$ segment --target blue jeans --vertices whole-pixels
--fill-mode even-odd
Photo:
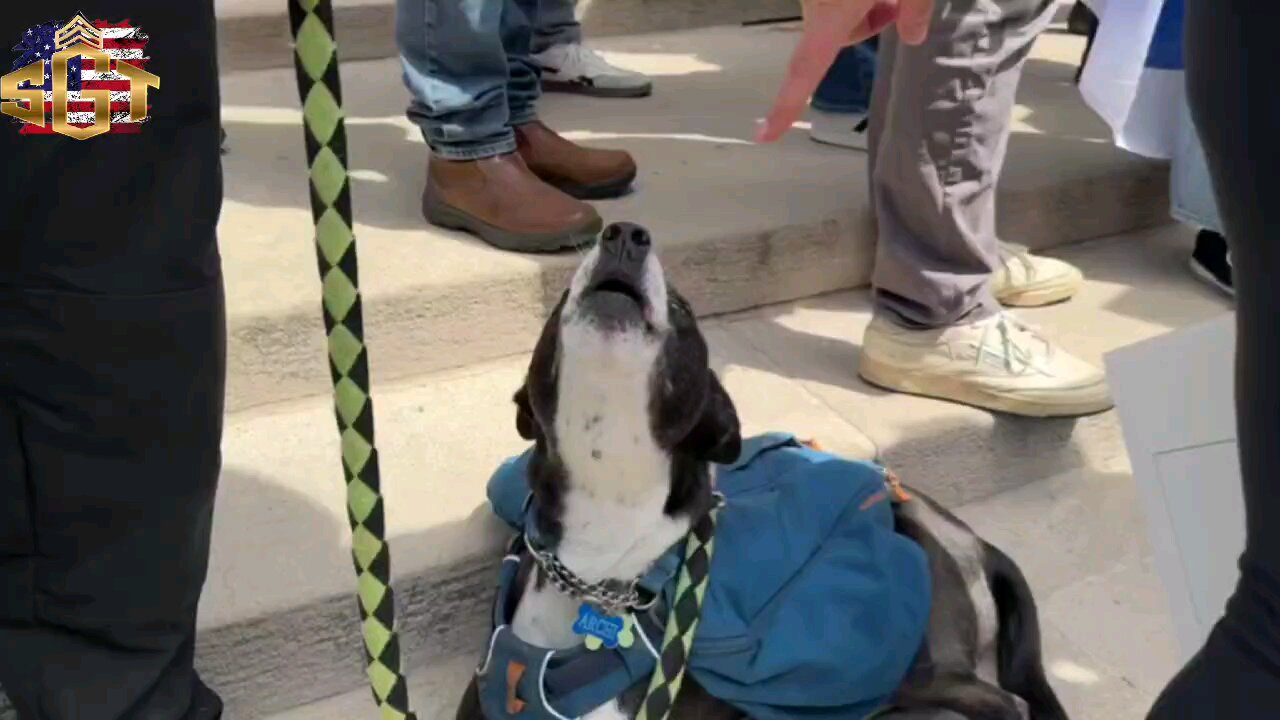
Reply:
[[[533,29],[538,19],[538,0],[397,0],[396,35],[403,68],[403,79],[412,96],[407,116],[420,127],[425,140],[438,157],[455,160],[478,159],[511,152],[516,148],[513,128],[536,120],[535,104],[540,92],[540,69],[530,60]]]
[[[1171,164],[1171,215],[1177,220],[1186,224],[1224,234],[1204,151],[1190,113],[1189,104],[1184,100],[1180,107],[1178,143]]]
[[[582,28],[575,15],[575,0],[541,0],[540,12],[535,27],[533,50],[535,54],[543,52],[554,45],[582,43]]]
[[[849,114],[868,114],[876,67],[876,56],[878,48],[878,38],[873,38],[863,43],[842,49],[812,97],[811,107],[820,111]]]

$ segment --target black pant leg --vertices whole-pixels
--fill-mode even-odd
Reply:
[[[24,589],[6,609],[0,632],[0,679],[25,717],[53,720],[176,719],[184,717],[196,686],[192,660],[197,603],[207,567],[222,418],[223,326],[220,285],[187,292],[135,297],[22,292],[0,299],[7,327],[0,335],[18,382],[10,383],[0,404],[15,423],[25,476],[4,478],[6,485],[24,485],[35,553],[6,557],[4,583]]]
[[[150,91],[151,120],[134,135],[106,135],[83,141],[52,135],[20,135],[9,118],[0,118],[0,223],[6,230],[0,249],[0,682],[24,720],[211,720],[219,705],[192,670],[197,607],[207,568],[214,497],[218,474],[225,370],[225,314],[215,225],[222,200],[213,0],[48,0],[6,7],[0,15],[0,46],[9,47],[32,25],[68,21],[80,10],[91,20],[130,21],[148,34],[146,69],[162,78],[160,89]]]
[[[1280,281],[1280,206],[1274,198],[1280,186],[1280,100],[1272,79],[1280,57],[1280,44],[1276,43],[1270,4],[1246,0],[1189,0],[1187,20],[1188,88],[1193,116],[1203,143],[1232,254],[1237,301],[1236,398],[1239,447],[1246,514],[1246,549],[1240,560],[1241,578],[1224,615],[1200,651],[1157,699],[1150,717],[1230,720],[1280,717]]]

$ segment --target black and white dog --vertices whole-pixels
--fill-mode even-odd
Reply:
[[[713,464],[733,462],[740,452],[741,438],[735,406],[709,366],[708,349],[689,304],[668,284],[646,230],[628,223],[608,226],[599,244],[586,256],[538,341],[524,385],[516,394],[518,432],[537,445],[529,467],[540,537],[564,567],[589,583],[634,578],[691,531],[691,523],[713,504]],[[1036,607],[1027,583],[1015,563],[938,505],[912,489],[914,500],[895,506],[896,528],[922,546],[929,560],[935,594],[923,649],[883,716],[897,720],[1065,720],[1066,714],[1044,676]],[[572,631],[581,601],[544,579],[526,557],[518,580],[521,591],[510,626],[518,639],[545,648],[571,648],[583,640]],[[688,675],[672,713],[672,718],[742,718],[735,709],[711,697]],[[585,716],[584,720],[621,720],[635,717],[644,685]],[[457,712],[459,720],[479,720],[482,716],[474,681]]]

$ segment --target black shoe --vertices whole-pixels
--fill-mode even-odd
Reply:
[[[1223,236],[1210,230],[1201,230],[1196,239],[1195,248],[1190,260],[1190,266],[1193,274],[1218,288],[1229,295],[1234,296],[1231,259],[1228,244]]]
[[[1069,33],[1084,36],[1088,36],[1096,29],[1098,20],[1092,10],[1080,0],[1076,0],[1069,13],[1067,21],[1067,29]]]

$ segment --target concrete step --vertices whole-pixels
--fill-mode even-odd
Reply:
[[[988,539],[1015,555],[1036,592],[1048,675],[1073,720],[1112,720],[1144,717],[1156,695],[1178,668],[1178,653],[1168,613],[1166,595],[1153,566],[1130,473],[1121,461],[1100,467],[1070,471],[956,509],[957,514]],[[423,720],[444,720],[454,716],[461,693],[479,660],[478,649],[415,668],[408,678],[413,708]],[[376,712],[369,690],[361,689],[270,716],[266,720],[374,720]]]
[[[363,679],[336,433],[328,399],[317,398],[233,413],[228,422],[212,564],[201,617],[200,667],[231,703],[230,717],[261,717],[361,687]],[[887,394],[862,384],[855,376],[859,337],[869,318],[867,292],[854,290],[710,320],[704,323],[716,365],[733,395],[748,432],[776,429],[818,438],[837,452],[884,459],[909,481],[951,506],[960,506],[1069,472],[1122,474],[1126,465],[1120,432],[1113,413],[1076,421],[1023,421],[920,398]],[[484,484],[499,460],[523,448],[513,428],[510,394],[517,387],[527,359],[523,356],[376,386],[376,413],[404,645],[410,668],[462,667],[484,637],[487,599],[497,554],[507,535],[484,506]],[[1229,311],[1229,304],[1193,280],[1185,269],[1193,235],[1182,227],[1166,227],[1074,246],[1061,254],[1084,269],[1090,282],[1072,303],[1023,313],[1085,358],[1099,361],[1103,352]],[[1064,524],[1052,524],[1074,543],[1061,549],[1063,561],[1106,548]],[[1051,584],[1054,553],[1046,548],[1029,572]],[[1003,541],[1022,560],[1017,535]],[[1131,544],[1142,534],[1124,535],[1118,528],[1113,536]],[[1016,502],[1004,516],[1012,523],[1019,511]]]
[[[751,144],[754,122],[769,106],[796,37],[794,26],[764,26],[612,38],[599,44],[614,61],[656,76],[655,96],[634,102],[548,95],[540,105],[548,124],[585,143],[627,147],[641,164],[638,193],[598,205],[606,220],[631,220],[648,226],[664,248],[672,273],[702,313],[724,313],[860,286],[867,282],[875,248],[868,206],[865,154],[815,144],[801,131],[770,147]],[[427,150],[402,113],[406,102],[395,60],[344,65],[366,318],[375,376],[381,383],[530,350],[543,315],[559,294],[575,256],[531,257],[498,252],[466,236],[429,228],[418,214]],[[328,384],[299,113],[291,70],[270,70],[224,76],[224,114],[231,152],[225,159],[226,200],[221,226],[230,314],[230,406],[234,409],[325,393]],[[1007,240],[1042,248],[1152,226],[1168,218],[1165,168],[1115,149],[1106,129],[1082,103],[1071,78],[1082,49],[1081,38],[1048,32],[1038,43],[1023,79],[999,202],[1000,229]]]
[[[745,3],[735,0],[584,0],[576,3],[576,13],[588,39],[739,24],[799,17],[799,3],[794,0],[754,0]],[[219,34],[220,62],[224,71],[251,70],[292,66],[293,58],[287,6],[294,0],[215,0]],[[395,58],[395,0],[333,0],[335,29],[342,59],[347,60]]]
[[[582,0],[575,3],[577,16],[589,41],[619,35],[631,35],[729,25],[753,24],[798,17],[801,9],[797,0],[754,0],[748,3],[730,0]],[[292,62],[292,48],[287,11],[289,0],[215,0],[218,23],[221,65],[227,71],[288,67]],[[335,30],[344,60],[378,59],[397,56],[394,28],[395,0],[334,0]],[[1061,0],[1060,18],[1064,21],[1072,0]]]

